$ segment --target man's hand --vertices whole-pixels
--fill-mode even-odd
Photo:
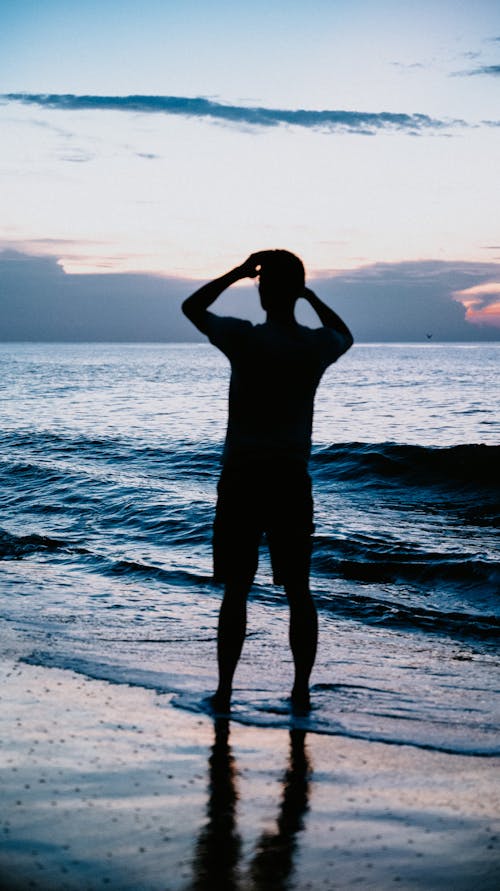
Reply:
[[[307,301],[317,314],[324,327],[330,328],[343,337],[345,345],[345,352],[353,343],[353,337],[348,327],[338,315],[329,307],[310,289],[305,287],[301,296]]]
[[[303,287],[305,288],[300,296],[309,302],[313,299],[317,297],[317,296],[312,290],[307,287]]]
[[[205,332],[209,318],[206,313],[208,309],[226,288],[244,278],[254,278],[259,274],[265,251],[250,254],[246,261],[225,274],[201,287],[183,302],[182,309],[184,313],[200,331]]]
[[[257,252],[250,255],[239,268],[242,278],[245,277],[255,278],[259,274],[262,262],[262,257],[265,252]]]

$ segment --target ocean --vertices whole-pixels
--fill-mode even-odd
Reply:
[[[473,755],[500,752],[498,655],[500,570],[497,535],[500,506],[499,388],[500,344],[428,344],[358,344],[327,371],[317,393],[311,467],[315,500],[315,528],[311,586],[319,610],[320,644],[312,682],[313,709],[309,718],[291,719],[287,702],[293,675],[287,640],[288,613],[283,591],[272,584],[267,554],[264,549],[249,604],[248,636],[235,680],[233,720],[264,726],[289,726],[293,720],[309,732],[355,737]],[[66,668],[92,678],[147,687],[169,696],[177,707],[202,712],[216,682],[215,641],[222,590],[211,581],[211,528],[225,427],[229,370],[227,360],[208,344],[0,344],[1,437],[0,442],[0,619],[3,652],[29,663]]]

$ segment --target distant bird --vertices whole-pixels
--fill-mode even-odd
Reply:
[[[433,336],[432,333],[428,333],[427,332],[426,337],[429,341],[432,337]]]

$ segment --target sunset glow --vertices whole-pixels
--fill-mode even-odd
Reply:
[[[487,282],[464,290],[455,292],[454,296],[466,309],[466,316],[467,320],[476,324],[485,324],[500,327],[500,282]]]

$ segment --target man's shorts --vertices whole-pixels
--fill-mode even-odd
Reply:
[[[313,526],[313,506],[310,477],[304,466],[285,462],[262,466],[239,468],[224,468],[219,482],[213,541],[214,579],[218,582],[251,584],[258,565],[258,552],[263,533],[266,537],[270,553],[274,583],[280,585],[307,583],[309,575]]]

